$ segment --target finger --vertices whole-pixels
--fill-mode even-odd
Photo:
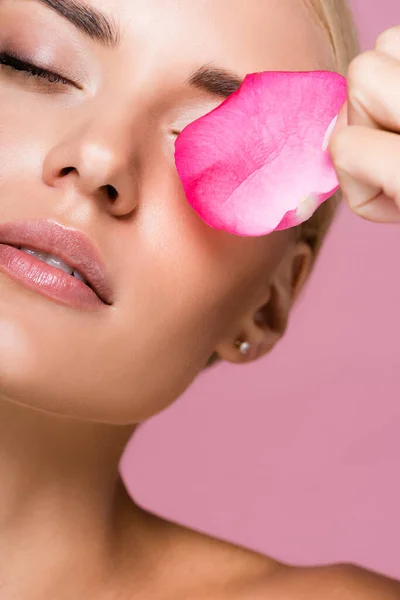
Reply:
[[[400,60],[400,26],[399,26],[388,29],[380,34],[376,41],[375,45],[375,49],[380,52],[388,55],[395,59]]]
[[[354,213],[358,216],[366,220],[379,223],[400,223],[400,211],[397,204],[382,192],[378,192],[376,196],[366,196],[369,200],[359,200],[360,204],[357,204],[357,194],[361,195],[364,191],[362,182],[359,181],[346,173],[342,172],[339,177],[341,186],[343,190],[347,190],[347,192],[343,192],[344,199]],[[368,189],[368,194],[371,192]]]
[[[340,183],[345,197],[346,193],[346,190],[350,190],[353,186],[356,186],[356,197],[369,198],[375,198],[380,192],[380,190],[373,186],[368,186],[364,181],[364,184],[356,179],[351,175],[347,175],[343,167],[343,163],[341,161],[345,162],[349,149],[346,145],[346,154],[343,155],[341,149],[341,140],[340,140],[332,145],[331,142],[341,131],[347,128],[348,130],[348,101],[346,101],[341,110],[338,116],[338,120],[330,138],[329,147],[330,152],[337,171],[339,168],[339,164],[341,164],[341,173],[339,170]],[[343,142],[347,144],[347,138],[350,144],[351,140],[347,136]],[[374,122],[371,127],[376,128]]]
[[[382,222],[400,222],[400,136],[380,130],[376,130],[366,127],[352,126],[341,130],[332,140],[329,148],[344,198],[355,213],[370,220]]]
[[[391,131],[400,132],[400,61],[387,54],[376,51],[368,51],[355,58],[349,67],[347,83],[348,87],[348,115],[349,125],[360,125],[374,128],[381,127]]]

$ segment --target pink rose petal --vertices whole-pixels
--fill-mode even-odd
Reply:
[[[335,193],[339,186],[336,174],[326,147],[326,133],[346,99],[346,79],[339,74],[325,71],[307,72],[266,72],[247,75],[240,89],[211,112],[187,126],[176,140],[175,162],[188,202],[204,221],[213,228],[244,236],[262,236],[277,230],[295,226],[308,219],[319,205]]]

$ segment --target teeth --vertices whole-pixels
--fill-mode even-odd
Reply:
[[[48,265],[52,266],[61,270],[65,272],[70,275],[72,275],[73,271],[73,270],[68,264],[61,260],[53,256],[49,256],[45,261]]]
[[[42,252],[30,249],[31,248],[21,247],[20,250],[44,262],[49,265],[54,267],[68,274],[73,276],[82,282],[86,283],[86,281],[82,275],[71,267],[66,263],[60,259],[55,256]]]
[[[73,271],[72,275],[79,280],[85,283],[86,283],[86,281],[82,275],[77,271]]]
[[[46,262],[49,255],[43,252],[36,251],[28,248],[22,247],[19,249],[30,255],[34,256],[39,259],[45,262]]]

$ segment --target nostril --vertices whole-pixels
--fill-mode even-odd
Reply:
[[[113,186],[109,185],[108,184],[105,188],[107,194],[110,200],[115,201],[118,197],[118,192]]]
[[[74,167],[65,167],[67,168],[63,168],[60,172],[60,176],[63,177],[67,176],[71,171],[74,171]]]

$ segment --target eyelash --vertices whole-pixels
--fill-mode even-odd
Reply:
[[[49,84],[75,85],[71,81],[53,72],[36,66],[31,63],[22,60],[8,53],[0,53],[0,68],[7,67],[19,73],[25,73],[27,77],[33,77],[46,80]]]

